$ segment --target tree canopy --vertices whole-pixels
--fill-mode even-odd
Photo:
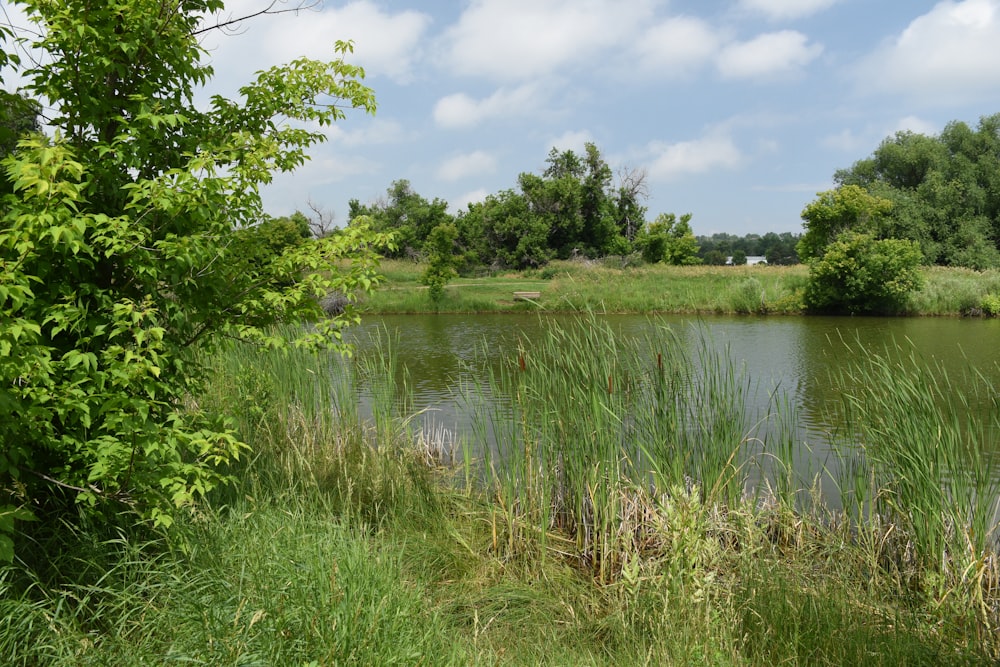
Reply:
[[[276,346],[287,343],[269,328],[274,323],[314,318],[318,325],[297,339],[299,345],[336,345],[343,326],[357,319],[350,307],[334,319],[324,319],[317,299],[334,290],[351,298],[377,281],[375,250],[389,239],[360,225],[319,240],[277,240],[272,261],[254,263],[242,252],[241,235],[270,226],[261,208],[260,189],[278,172],[293,170],[306,159],[308,147],[324,139],[323,127],[343,118],[347,109],[374,111],[374,93],[362,83],[364,71],[346,62],[352,45],[338,42],[327,62],[304,59],[262,71],[233,100],[215,95],[207,106],[195,106],[194,93],[212,79],[199,38],[223,7],[221,0],[120,0],[115,2],[18,0],[35,27],[27,41],[42,57],[23,66],[14,57],[14,36],[6,33],[2,59],[26,77],[25,94],[50,109],[49,134],[28,135],[1,163],[12,189],[0,197],[0,527],[0,556],[11,557],[11,517],[41,516],[73,504],[98,509],[108,503],[129,507],[159,525],[169,525],[174,512],[225,479],[218,466],[240,455],[243,446],[223,423],[189,406],[203,379],[196,355],[223,336]]]
[[[848,224],[850,228],[882,238],[908,239],[918,243],[926,263],[981,269],[1000,266],[1000,116],[996,114],[981,118],[975,130],[959,120],[949,123],[938,137],[904,131],[885,139],[872,155],[835,174],[836,192],[845,192],[852,188],[889,205],[871,221],[859,218]],[[815,210],[815,204],[807,208],[803,215]],[[819,197],[829,199],[833,196],[823,192]]]

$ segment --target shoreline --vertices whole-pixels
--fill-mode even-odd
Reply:
[[[808,280],[808,266],[710,266],[622,265],[620,258],[604,260],[578,260],[554,261],[539,269],[500,272],[480,277],[461,276],[446,286],[442,298],[436,303],[430,300],[427,288],[419,283],[426,265],[405,260],[382,260],[382,272],[385,278],[381,288],[358,304],[361,314],[470,314],[543,312],[557,314],[578,313],[656,315],[811,315],[802,306],[802,295]],[[924,286],[910,297],[903,311],[884,315],[911,317],[990,317],[989,301],[1000,295],[1000,270],[977,271],[956,268],[923,267]],[[515,293],[529,287],[540,295],[538,299],[515,298]]]

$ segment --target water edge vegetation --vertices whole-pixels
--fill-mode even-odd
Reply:
[[[31,548],[19,549],[16,563],[0,570],[0,658],[12,664],[155,664],[179,661],[262,664],[989,664],[999,656],[1000,582],[995,531],[997,487],[985,461],[969,461],[990,423],[965,424],[959,417],[967,402],[997,394],[980,376],[955,382],[905,354],[871,355],[835,381],[856,389],[843,406],[863,447],[846,451],[838,480],[846,509],[834,513],[817,494],[813,478],[793,475],[790,458],[803,455],[779,426],[794,417],[794,408],[776,396],[766,416],[749,412],[751,386],[729,359],[705,345],[681,345],[668,329],[622,347],[595,320],[582,327],[551,327],[543,339],[507,351],[508,364],[467,387],[470,404],[480,407],[475,429],[452,437],[415,428],[390,335],[351,361],[294,350],[277,352],[235,343],[212,360],[216,381],[190,408],[233,415],[239,435],[252,445],[253,456],[230,469],[238,480],[178,517],[181,543],[114,522],[85,522],[74,529],[25,526]],[[949,397],[950,412],[927,410],[927,391]],[[368,422],[357,412],[357,391],[370,395],[374,418]],[[494,451],[476,449],[488,428],[501,436]],[[756,436],[761,418],[778,425],[765,443]]]

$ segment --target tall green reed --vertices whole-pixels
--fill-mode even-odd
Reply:
[[[512,552],[535,543],[553,529],[570,537],[582,563],[604,582],[617,578],[626,559],[664,542],[657,526],[659,505],[672,497],[696,493],[701,501],[737,503],[742,497],[748,477],[745,453],[759,420],[752,403],[754,388],[742,367],[696,330],[687,338],[665,327],[655,327],[655,333],[642,339],[623,337],[604,320],[588,315],[566,326],[550,324],[539,339],[521,341],[479,387],[478,407],[476,427],[482,437],[493,436],[496,448],[486,451],[489,480],[500,509],[495,524],[496,548]]]
[[[904,534],[902,539],[880,541],[880,550],[896,544],[895,552],[882,554],[907,577],[931,588],[930,593],[943,602],[948,596],[966,600],[987,629],[995,630],[1000,619],[996,606],[1000,597],[1000,571],[997,564],[1000,511],[1000,480],[995,465],[995,447],[1000,428],[997,390],[984,375],[971,369],[959,379],[953,379],[938,362],[918,356],[912,349],[894,343],[880,350],[858,349],[858,360],[835,378],[843,393],[851,433],[858,438],[864,461],[854,468],[854,512],[870,527],[884,523]]]
[[[338,510],[376,525],[399,514],[436,516],[437,501],[427,465],[411,465],[424,454],[417,449],[407,416],[410,410],[409,390],[390,337],[380,330],[362,351],[347,357],[295,349],[277,351],[238,343],[221,348],[211,360],[216,374],[209,393],[199,399],[203,408],[234,416],[234,424],[240,436],[252,444],[250,460],[234,471],[242,488],[230,487],[214,494],[213,502],[231,502],[245,493],[263,497],[299,494],[317,487],[334,500]],[[361,409],[362,403],[371,406],[371,415]]]

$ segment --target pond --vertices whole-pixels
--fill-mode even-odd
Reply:
[[[1000,321],[964,318],[754,317],[620,316],[601,317],[622,339],[643,337],[655,326],[666,326],[686,337],[703,336],[725,353],[747,374],[761,401],[766,401],[775,390],[783,394],[796,409],[799,438],[820,447],[840,425],[836,416],[841,397],[830,378],[853,360],[859,345],[875,349],[898,345],[911,350],[927,363],[938,363],[952,378],[961,378],[972,366],[1000,387]],[[580,317],[499,314],[467,315],[408,315],[368,316],[351,334],[361,351],[379,331],[390,333],[400,364],[405,368],[415,410],[425,410],[425,419],[451,430],[461,431],[468,423],[460,387],[471,377],[474,362],[499,364],[515,355],[519,338],[528,347],[552,321],[567,322]]]

